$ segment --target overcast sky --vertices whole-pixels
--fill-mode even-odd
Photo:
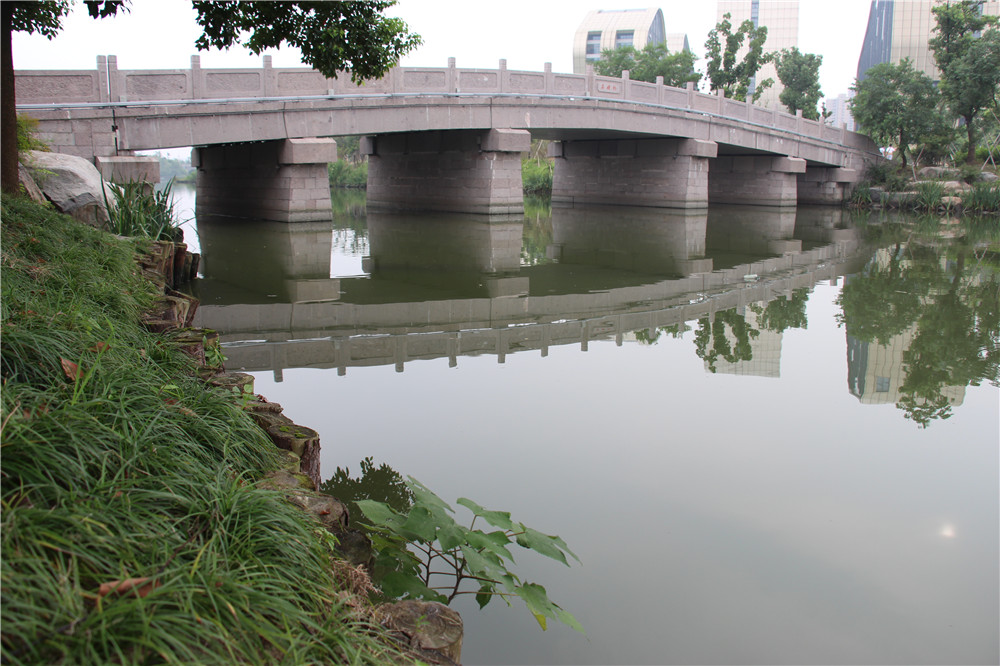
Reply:
[[[403,59],[402,66],[446,67],[448,57],[456,57],[458,67],[495,68],[500,59],[507,59],[508,69],[539,70],[549,61],[557,72],[572,72],[572,37],[583,18],[590,10],[659,7],[663,10],[668,33],[685,32],[697,57],[704,57],[704,41],[716,21],[714,0],[662,0],[646,3],[641,0],[504,0],[498,3],[481,0],[402,0],[386,13],[404,18],[412,31],[422,35],[425,44]],[[185,0],[132,0],[130,13],[103,20],[90,19],[81,1],[64,22],[64,29],[52,42],[40,36],[15,33],[13,44],[15,69],[92,69],[98,55],[116,55],[120,69],[188,68],[191,55],[199,54],[193,44],[200,32],[191,3]],[[853,83],[871,0],[800,0],[799,50],[824,56],[820,80],[825,97],[845,93]],[[260,67],[262,58],[241,50],[200,52],[202,67]],[[296,50],[286,49],[271,52],[275,67],[302,66]],[[701,59],[695,67],[704,71]]]

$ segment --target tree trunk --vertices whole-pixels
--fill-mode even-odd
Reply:
[[[977,164],[976,153],[975,133],[973,125],[973,117],[963,117],[966,123],[968,143],[968,148],[965,162],[969,165],[973,165]]]
[[[14,72],[12,54],[12,18],[14,6],[12,2],[2,2],[0,6],[2,17],[2,53],[0,53],[0,114],[0,162],[0,189],[7,194],[17,193],[19,189],[17,131]]]

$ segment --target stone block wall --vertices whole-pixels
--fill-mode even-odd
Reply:
[[[327,163],[336,160],[336,143],[331,139],[287,139],[289,140],[218,145],[198,148],[193,157],[194,166],[198,167],[196,216],[223,215],[286,222],[298,222],[330,219],[332,214]]]
[[[803,159],[760,155],[756,156],[721,156],[712,161],[709,176],[708,196],[711,203],[775,206],[795,206],[797,202],[797,174],[805,173],[806,163]]]
[[[646,206],[674,208],[703,208],[708,206],[709,158],[714,157],[717,147],[713,142],[684,139],[645,139],[639,140],[568,141],[550,146],[550,155],[556,157],[552,196],[553,203]]]
[[[369,156],[367,197],[369,209],[454,212],[485,214],[523,213],[523,192],[520,157],[530,146],[530,134],[525,130],[467,130],[396,133],[369,137],[362,143],[362,151]]]

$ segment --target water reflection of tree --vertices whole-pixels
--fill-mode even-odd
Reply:
[[[948,396],[954,389],[978,385],[985,380],[997,385],[1000,356],[1000,286],[996,270],[986,261],[988,254],[962,243],[947,248],[940,243],[897,243],[879,252],[863,273],[849,278],[838,300],[842,312],[838,317],[850,336],[859,341],[887,345],[894,337],[913,330],[913,337],[902,355],[902,380],[897,406],[907,418],[925,428],[932,420],[950,418],[953,406]]]
[[[752,360],[752,351],[750,340],[758,337],[760,332],[746,321],[746,316],[737,313],[735,309],[717,312],[712,322],[707,317],[700,319],[695,336],[696,354],[706,362],[710,372],[716,373],[716,361],[720,358],[730,363]],[[735,342],[734,346],[730,342],[730,338],[725,334],[728,327]]]
[[[677,325],[665,326],[654,328],[636,330],[633,334],[637,342],[644,345],[654,345],[664,333],[668,334],[675,339],[680,337],[686,329],[679,324]]]
[[[396,471],[384,463],[375,468],[372,457],[367,457],[360,462],[361,474],[358,478],[351,478],[349,468],[338,468],[331,478],[322,483],[320,487],[321,491],[338,499],[347,504],[351,516],[358,518],[362,515],[356,504],[357,499],[370,499],[386,503],[395,510],[401,513],[407,513],[412,503],[413,497],[402,476]]]
[[[803,287],[793,291],[790,298],[778,298],[769,302],[765,305],[756,303],[747,307],[757,315],[757,322],[761,329],[781,333],[790,328],[797,328],[806,329],[808,325],[806,311],[806,306],[809,296],[810,289]]]
[[[524,200],[525,208],[525,217],[521,255],[521,265],[529,266],[549,262],[547,255],[547,248],[553,241],[552,217],[550,200],[544,197],[526,196]]]

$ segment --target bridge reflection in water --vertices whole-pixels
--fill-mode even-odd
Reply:
[[[230,370],[272,371],[279,382],[283,368],[337,368],[340,375],[350,367],[393,365],[401,373],[408,361],[446,357],[454,367],[460,356],[495,355],[501,364],[509,354],[537,351],[544,357],[553,345],[579,345],[584,352],[592,340],[614,340],[620,345],[629,334],[652,335],[662,327],[676,327],[735,308],[741,314],[748,305],[791,297],[792,291],[835,279],[860,267],[858,234],[845,223],[843,210],[818,207],[778,208],[723,206],[700,211],[669,211],[646,208],[552,208],[552,242],[546,249],[551,262],[529,265],[522,258],[523,216],[503,217],[367,213],[369,256],[364,259],[365,275],[331,277],[333,223],[288,224],[199,218],[198,229],[206,273],[195,289],[202,302],[195,325],[220,330]]]

